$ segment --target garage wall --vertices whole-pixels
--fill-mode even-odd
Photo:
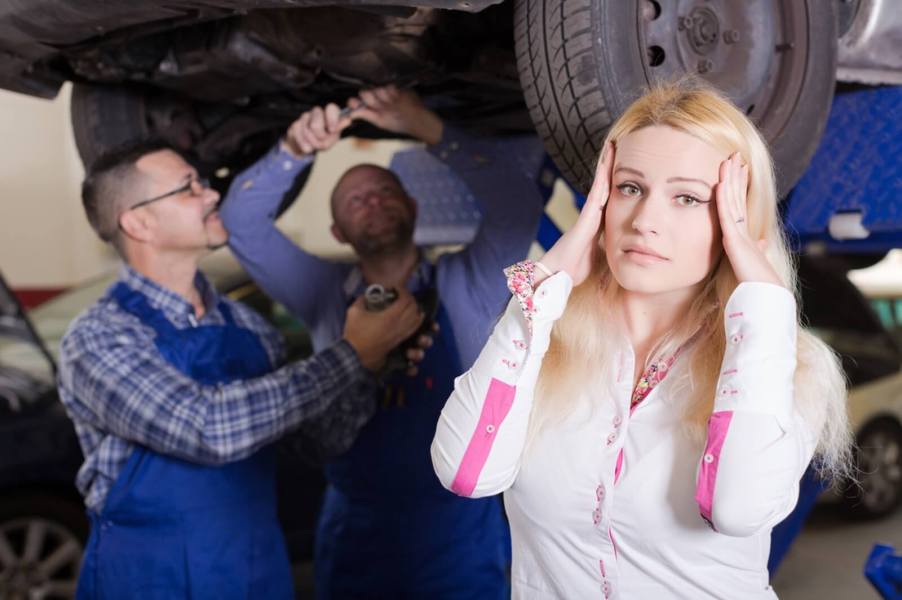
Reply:
[[[117,260],[114,254],[96,239],[82,212],[79,191],[84,172],[75,147],[69,122],[70,86],[66,85],[55,100],[43,100],[0,90],[0,256],[0,270],[12,287],[21,290],[43,290],[69,287],[115,268]],[[279,222],[279,228],[309,251],[332,258],[352,260],[350,249],[337,243],[330,234],[329,193],[340,175],[352,164],[370,162],[387,166],[393,153],[410,145],[406,142],[357,140],[346,139],[318,158],[303,194]],[[872,271],[851,274],[855,283],[870,293],[888,293],[887,285],[896,296],[902,291],[902,254],[897,252]],[[564,230],[575,220],[576,213],[566,189],[559,185],[547,210],[552,219]],[[542,252],[534,247],[533,256]]]
[[[43,100],[0,90],[0,215],[0,270],[13,288],[20,290],[43,290],[69,287],[115,268],[117,263],[116,255],[97,239],[87,223],[80,204],[80,186],[84,173],[74,142],[69,121],[70,86],[66,85],[55,100]],[[388,165],[394,152],[408,145],[402,142],[382,142],[343,140],[332,150],[319,157],[302,196],[280,221],[279,227],[309,250],[325,256],[351,259],[350,249],[334,241],[329,232],[328,196],[337,179],[351,163],[366,162]]]
[[[83,172],[75,147],[68,119],[70,88],[67,84],[56,99],[49,101],[0,90],[0,254],[0,269],[13,288],[48,288],[65,287],[89,278],[109,268],[114,262],[112,256],[94,236],[83,215],[80,203],[79,188]]]

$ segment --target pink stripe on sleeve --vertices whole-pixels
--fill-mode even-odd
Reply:
[[[516,388],[493,378],[487,392],[481,415],[451,487],[452,491],[461,496],[471,496],[479,478],[497,434],[498,428],[509,412],[514,400]]]
[[[713,528],[712,519],[713,500],[720,455],[734,411],[720,411],[712,414],[709,420],[707,444],[702,459],[697,483],[696,498],[702,516]]]

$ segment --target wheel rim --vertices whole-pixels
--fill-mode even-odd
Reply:
[[[858,456],[861,475],[861,502],[870,512],[881,513],[896,505],[902,490],[902,444],[896,435],[881,431],[868,436],[860,445]]]
[[[0,597],[12,600],[74,598],[83,549],[82,544],[73,532],[55,522],[39,518],[23,518],[0,524]]]
[[[674,2],[659,0],[640,0],[638,15],[640,49],[645,57],[644,68],[647,81],[668,81],[687,73],[697,73],[721,90],[756,123],[769,141],[774,140],[786,126],[801,93],[808,56],[807,2],[795,1],[742,2],[710,1],[702,5],[695,0],[678,0]]]

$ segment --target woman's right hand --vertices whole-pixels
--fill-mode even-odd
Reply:
[[[583,282],[588,276],[592,267],[593,248],[597,241],[604,209],[610,194],[611,171],[614,159],[614,146],[609,141],[604,149],[597,165],[593,184],[575,224],[568,230],[539,261],[552,272],[565,271],[569,274],[575,286]],[[535,285],[541,282],[545,275],[538,269],[535,274]]]

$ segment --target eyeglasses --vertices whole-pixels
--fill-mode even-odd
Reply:
[[[188,192],[194,197],[200,197],[206,189],[210,189],[210,183],[208,179],[204,178],[193,178],[183,185],[177,188],[163,194],[147,199],[138,202],[127,209],[127,211],[133,210],[165,198],[183,193]],[[195,182],[199,187],[199,191],[195,192]]]

